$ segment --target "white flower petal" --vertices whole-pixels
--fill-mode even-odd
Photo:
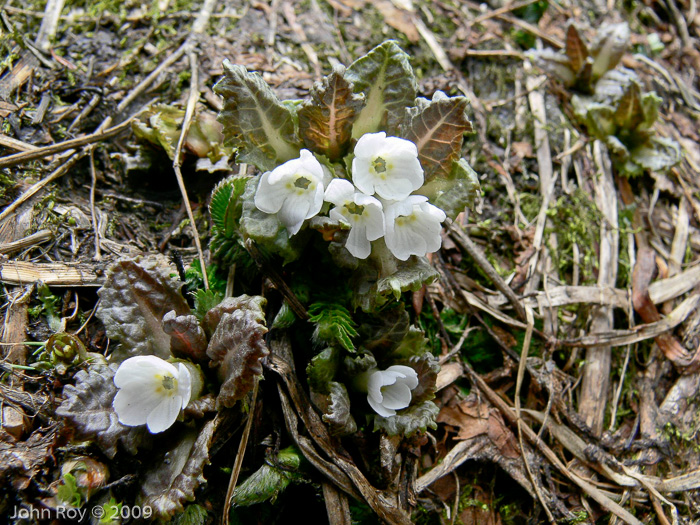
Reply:
[[[127,385],[142,383],[154,377],[154,371],[158,371],[176,376],[177,370],[173,365],[162,359],[155,356],[135,356],[127,359],[121,363],[114,377],[114,382],[117,387],[121,388]]]
[[[399,383],[383,388],[383,395],[382,406],[387,409],[396,410],[405,408],[409,406],[412,399],[411,390],[405,383]]]
[[[360,225],[356,225],[351,228],[345,246],[352,255],[360,259],[365,259],[371,254],[371,244],[367,237],[366,227]]]
[[[306,200],[295,196],[287,198],[278,213],[278,217],[287,229],[290,235],[295,235],[301,227],[310,209],[311,203]]]
[[[368,395],[368,402],[371,407],[375,412],[381,416],[386,417],[390,417],[396,415],[396,411],[385,408],[381,403],[374,400]]]
[[[389,371],[399,373],[403,375],[402,381],[412,390],[418,386],[419,382],[417,374],[415,370],[411,367],[403,365],[393,365],[386,369]]]
[[[187,366],[182,363],[178,363],[178,369],[179,373],[178,382],[178,394],[176,394],[182,398],[182,409],[186,408],[191,398],[192,390],[192,378]]]
[[[383,142],[386,138],[386,132],[379,132],[377,133],[366,134],[359,138],[354,149],[354,153],[356,157],[368,158],[381,152],[383,147]]]
[[[355,192],[355,189],[352,183],[348,180],[336,178],[329,183],[325,191],[324,200],[332,203],[338,206],[342,206],[346,201],[351,200]]]
[[[288,193],[288,190],[284,183],[271,184],[269,180],[272,172],[266,172],[261,177],[254,199],[255,204],[258,209],[266,213],[277,213],[281,207]]]
[[[150,432],[155,434],[162,432],[171,426],[176,420],[181,410],[182,400],[181,396],[176,395],[162,400],[160,404],[148,415],[146,423]]]
[[[120,389],[117,393],[112,404],[120,422],[127,426],[136,426],[145,424],[148,416],[160,401],[160,397],[156,395],[155,390],[145,391],[132,391],[128,389]]]

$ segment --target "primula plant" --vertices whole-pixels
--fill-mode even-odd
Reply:
[[[549,49],[529,53],[533,62],[573,91],[571,103],[575,117],[591,136],[605,143],[609,150],[617,172],[627,176],[636,176],[646,171],[665,171],[680,161],[680,149],[675,141],[657,136],[653,129],[661,99],[654,92],[644,93],[639,78],[634,71],[618,66],[629,45],[630,33],[627,23],[612,24],[601,27],[590,45],[584,42],[577,27],[573,23],[568,26],[565,50],[557,53]]]
[[[438,277],[427,257],[440,249],[442,222],[478,202],[479,179],[461,155],[464,134],[471,131],[466,98],[437,92],[429,99],[417,98],[417,85],[407,54],[389,40],[346,68],[339,65],[312,89],[309,100],[280,101],[259,74],[225,61],[224,76],[213,90],[223,97],[223,146],[253,174],[232,176],[219,183],[211,196],[211,259],[208,272],[211,289],[202,287],[202,269],[194,264],[187,272],[188,296],[168,265],[145,260],[120,262],[109,271],[97,312],[116,347],[107,362],[98,359],[76,375],[76,386],[68,385],[59,413],[71,422],[81,437],[92,437],[111,458],[120,447],[136,455],[157,437],[168,441],[168,463],[157,459],[144,477],[140,500],[151,505],[159,516],[168,517],[181,510],[201,482],[214,430],[233,407],[240,414],[266,365],[277,371],[280,365],[271,364],[269,344],[283,342],[291,347],[290,362],[328,433],[338,438],[369,435],[398,444],[436,426],[437,406],[433,403],[439,366],[422,331],[415,327],[408,292],[417,291]],[[245,505],[273,496],[298,477],[278,468],[278,463],[304,470],[294,442],[233,493],[234,504]],[[362,459],[367,466],[376,448]]]

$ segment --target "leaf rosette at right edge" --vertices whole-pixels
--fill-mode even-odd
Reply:
[[[224,107],[219,116],[226,145],[233,148],[238,162],[254,164],[263,175],[248,177],[244,191],[230,191],[240,178],[231,178],[214,191],[212,212],[215,252],[231,253],[251,239],[264,253],[280,257],[283,265],[298,260],[308,245],[322,239],[338,267],[352,269],[353,307],[373,312],[406,291],[414,291],[438,277],[424,257],[440,248],[439,223],[469,207],[476,207],[480,198],[478,177],[461,155],[464,135],[473,131],[467,113],[469,99],[437,92],[429,99],[417,97],[417,83],[407,55],[394,41],[386,41],[347,67],[335,66],[332,73],[314,85],[307,100],[280,101],[260,75],[225,61],[223,78],[213,89],[224,98]],[[231,224],[225,217],[237,214],[238,222],[222,235],[220,224]],[[400,226],[413,220],[422,234],[417,236]],[[220,205],[217,189],[231,196],[228,207]],[[391,165],[406,176],[391,175]],[[392,218],[382,227],[379,215]],[[322,190],[326,192],[324,204],[318,199]],[[375,181],[368,178],[369,172],[377,176]]]

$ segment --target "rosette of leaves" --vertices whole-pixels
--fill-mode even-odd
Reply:
[[[672,140],[656,136],[653,126],[658,116],[658,109],[662,101],[654,92],[643,93],[639,83],[636,79],[629,82],[620,98],[611,102],[600,102],[597,97],[572,97],[572,104],[576,116],[586,127],[589,134],[605,143],[609,150],[616,170],[621,174],[628,176],[637,176],[646,171],[664,171],[680,162],[680,150],[678,144]]]
[[[299,157],[302,147],[312,151],[334,176],[349,179],[354,145],[357,139],[365,134],[383,131],[388,135],[408,139],[416,144],[425,177],[425,185],[416,192],[427,197],[452,218],[467,206],[475,207],[480,195],[478,177],[461,155],[463,136],[473,130],[466,114],[469,101],[464,97],[449,97],[439,91],[431,99],[417,98],[417,83],[408,56],[395,41],[386,41],[346,68],[339,65],[326,77],[312,87],[308,101],[280,101],[258,73],[248,71],[242,66],[224,62],[224,76],[213,89],[223,97],[223,109],[218,117],[223,127],[224,142],[236,152],[238,161],[253,164],[262,172],[269,171],[289,160]],[[226,182],[213,193],[212,204],[214,251],[224,257],[231,257],[250,238],[262,252],[279,256],[285,265],[300,258],[307,244],[315,238],[307,228],[291,238],[276,216],[262,212],[255,207],[254,198],[259,178],[251,177],[242,191],[238,182]],[[342,246],[343,226],[320,216],[311,220],[311,227],[320,231],[327,240],[336,238],[328,247],[336,264],[344,268],[356,269],[354,306],[372,311],[402,292],[418,289],[438,276],[423,259],[413,256],[406,263],[385,265],[375,262],[374,268],[352,257]],[[385,281],[376,284],[377,270]]]
[[[357,425],[356,421],[370,421],[375,431],[381,431],[391,436],[411,436],[417,432],[436,427],[435,420],[439,408],[432,402],[436,389],[436,382],[440,367],[436,359],[429,350],[424,332],[410,325],[409,315],[402,306],[385,312],[382,317],[369,317],[358,329],[358,348],[356,353],[348,354],[337,346],[328,347],[314,357],[307,367],[307,375],[313,401],[323,414],[323,418],[335,434],[343,435],[355,432]],[[393,365],[405,365],[415,369],[420,383],[412,392],[411,405],[390,417],[382,417],[373,412],[368,403],[366,393],[354,392],[350,386],[354,379],[370,369],[385,369]]]
[[[575,24],[570,23],[567,29],[566,41],[564,50],[559,52],[549,48],[541,50],[528,52],[528,56],[538,67],[559,80],[567,87],[584,94],[594,94],[598,81],[615,68],[628,48],[630,36],[629,26],[625,23],[605,25],[599,30],[591,43],[586,44]]]

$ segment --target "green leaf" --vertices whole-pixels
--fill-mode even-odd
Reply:
[[[114,458],[117,452],[117,446],[120,442],[129,453],[136,454],[137,448],[146,436],[145,427],[128,427],[120,423],[112,405],[113,400],[117,392],[117,388],[114,384],[113,378],[118,365],[114,364],[108,366],[101,364],[89,365],[88,369],[79,371],[74,377],[75,385],[66,385],[63,390],[64,400],[56,410],[56,414],[67,419],[76,429],[78,436],[86,438],[95,438],[102,451],[110,458]]]
[[[367,133],[387,131],[391,136],[402,118],[406,108],[413,105],[416,97],[417,83],[408,56],[399,46],[396,41],[386,41],[356,61],[348,67],[345,78],[353,84],[356,93],[363,93],[365,97],[365,105],[353,126],[352,137],[358,138]]]
[[[642,94],[642,101],[641,99],[644,117],[643,121],[639,127],[646,129],[651,128],[658,118],[658,110],[663,100],[654,92],[651,92]]]
[[[475,211],[481,208],[481,190],[478,176],[465,159],[460,159],[453,164],[451,175],[449,179],[436,178],[421,188],[421,194],[427,196],[433,204],[444,211],[448,217],[453,219],[466,208]]]
[[[173,525],[207,525],[209,514],[206,508],[197,504],[190,504],[185,507],[183,512],[176,515],[172,521]]]
[[[387,277],[376,279],[376,272],[365,266],[360,267],[353,278],[355,292],[353,296],[353,307],[359,307],[366,312],[375,311],[393,298],[396,302],[401,298],[401,294],[408,291],[418,291],[423,285],[433,283],[438,277],[437,271],[430,265],[425,257],[412,256],[406,261],[398,261],[397,270]]]
[[[391,436],[399,435],[409,437],[418,432],[424,432],[429,428],[436,429],[437,427],[435,420],[439,412],[439,408],[431,401],[426,401],[411,406],[394,416],[386,418],[379,416],[374,416],[374,431],[380,430]]]
[[[214,91],[224,98],[224,106],[217,119],[223,124],[224,144],[234,147],[238,152],[237,161],[253,164],[262,171],[268,171],[285,162],[299,156],[300,145],[295,135],[294,119],[289,107],[282,104],[272,90],[259,74],[248,72],[245,67],[232,64],[226,59],[223,64],[224,68],[224,77],[214,86]]]
[[[322,416],[323,421],[330,425],[331,434],[338,436],[348,435],[357,431],[357,425],[350,411],[350,399],[346,388],[344,384],[337,382],[330,382],[330,393],[327,406]]]
[[[340,304],[329,302],[316,302],[308,306],[308,312],[310,316],[309,321],[316,324],[313,335],[314,341],[322,341],[328,344],[337,344],[349,352],[355,352],[355,347],[351,339],[357,337],[356,324],[348,310]]]
[[[577,74],[583,67],[589,55],[586,45],[580,36],[577,28],[574,24],[570,24],[567,29],[565,53],[568,58],[571,69]]]
[[[108,337],[122,344],[112,355],[112,361],[121,361],[129,357],[139,355],[155,355],[166,360],[172,356],[170,349],[170,337],[163,329],[162,320],[166,313],[172,310],[178,315],[190,314],[190,309],[181,292],[182,282],[171,277],[171,268],[157,261],[147,259],[138,262],[131,260],[117,262],[108,269],[106,282],[98,292],[100,301],[96,316],[104,323]]]
[[[623,128],[629,133],[636,129],[644,120],[644,110],[642,105],[641,88],[637,82],[632,82],[628,87],[619,101],[615,110],[614,117],[614,121],[618,127]]]
[[[238,230],[238,225],[242,212],[242,203],[241,198],[245,190],[246,184],[250,177],[230,176],[217,184],[213,191],[209,208],[212,220],[212,224],[213,230],[217,230],[227,237],[232,237]]]
[[[336,161],[342,158],[348,151],[350,145],[352,126],[363,105],[364,99],[361,95],[353,94],[353,86],[344,78],[345,68],[338,64],[329,76],[325,77],[322,82],[315,84],[310,93],[311,99],[303,104],[298,111],[299,125],[299,134],[307,148],[315,153],[325,155],[330,161]]]
[[[222,384],[216,401],[217,409],[224,407],[230,408],[253,388],[256,377],[262,375],[262,367],[261,360],[268,355],[269,351],[263,337],[268,330],[264,325],[265,318],[264,312],[260,306],[263,302],[256,303],[250,303],[245,307],[236,310],[231,313],[227,312],[222,315],[212,336],[206,354],[211,358],[213,366],[218,366],[218,376]]]
[[[69,473],[65,473],[62,478],[62,482],[58,486],[56,495],[59,500],[71,507],[80,508],[82,504],[81,498],[81,494],[77,486],[75,477]]]
[[[297,472],[302,464],[302,455],[295,447],[291,446],[279,451],[276,457],[271,457],[254,473],[236,488],[232,497],[232,506],[247,506],[264,502],[270,500],[273,504],[279,494],[286,489],[290,482],[300,476]]]
[[[326,395],[330,394],[330,384],[335,377],[340,363],[340,353],[338,349],[329,347],[324,350],[312,358],[306,369],[308,382],[311,390],[317,393]]]
[[[665,171],[679,163],[681,159],[681,153],[678,143],[670,139],[654,137],[645,145],[630,151],[630,159],[645,170],[660,172]]]
[[[210,463],[210,449],[215,430],[218,425],[218,419],[213,419],[204,425],[201,431],[189,430],[179,436],[179,441],[175,446],[160,453],[156,452],[153,468],[147,472],[141,484],[141,492],[138,502],[141,506],[150,506],[156,515],[167,520],[175,514],[184,511],[184,502],[195,500],[195,492],[201,483],[205,482],[203,475],[204,467]]]
[[[629,46],[630,32],[628,24],[624,22],[622,23],[605,25],[599,29],[594,40],[589,47],[590,53],[595,59],[592,71],[593,79],[596,80],[608,71],[614,69],[619,62]]]
[[[402,137],[413,142],[417,147],[420,161],[425,173],[425,179],[427,183],[435,177],[450,177],[454,163],[461,154],[464,133],[472,131],[472,126],[467,117],[466,112],[469,101],[466,97],[447,97],[444,93],[437,91],[430,102],[424,99],[417,107],[408,109],[405,121],[402,126],[401,133]]]

